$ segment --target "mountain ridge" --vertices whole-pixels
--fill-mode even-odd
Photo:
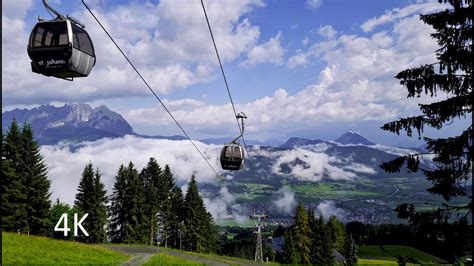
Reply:
[[[143,138],[178,140],[183,140],[188,139],[181,135],[166,136],[160,135],[148,135],[136,133],[128,122],[118,113],[111,110],[106,105],[101,105],[94,108],[87,104],[81,103],[67,103],[62,106],[43,105],[30,109],[25,108],[21,109],[18,108],[8,111],[2,113],[2,130],[5,131],[14,119],[21,124],[26,122],[30,123],[40,144],[56,144],[60,142],[70,142],[75,143],[83,141],[92,141],[107,137],[112,138],[122,137],[126,135],[132,135]],[[267,146],[283,148],[292,148],[307,145],[313,145],[332,142],[319,139],[310,139],[298,137],[291,137],[284,141],[275,140],[261,141],[248,139],[246,144],[251,145]],[[375,145],[360,134],[351,132],[346,132],[335,141],[344,145]],[[198,140],[206,144],[223,144],[232,140],[232,137],[222,137],[220,138],[207,138]]]

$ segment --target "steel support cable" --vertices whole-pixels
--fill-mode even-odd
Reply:
[[[221,71],[225,84],[228,94],[233,110],[239,130],[239,132],[242,136],[242,138],[246,152],[247,152],[249,161],[251,162],[250,157],[250,153],[249,153],[245,139],[243,135],[243,131],[241,126],[237,117],[237,114],[233,100],[229,87],[220,57],[216,44],[212,30],[208,17],[203,1],[204,0],[201,0],[201,3],[206,20],[211,37],[213,44],[217,57],[220,67]]]
[[[179,123],[168,108],[151,87],[135,66],[124,52],[105,28],[99,20],[92,11],[83,0],[81,1],[91,14],[96,21],[107,35],[116,47],[132,67],[147,87],[154,96],[173,120],[187,138],[212,170],[216,175],[217,177],[221,177],[220,176],[204,155],[184,129]]]

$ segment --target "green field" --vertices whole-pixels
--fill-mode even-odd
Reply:
[[[150,259],[143,264],[141,264],[145,266],[160,265],[204,265],[206,264],[200,263],[198,263],[193,261],[180,258],[167,254],[162,253],[158,253],[150,258]]]
[[[388,245],[383,246],[365,246],[359,246],[359,258],[364,260],[358,262],[362,264],[366,259],[373,260],[379,260],[392,261],[397,262],[397,256],[402,256],[406,258],[412,258],[419,263],[423,264],[444,263],[445,261],[439,258],[414,248],[408,246]]]
[[[383,260],[365,259],[358,259],[357,265],[398,265],[397,261],[393,260]]]
[[[118,265],[127,260],[130,256],[95,245],[85,244],[74,242],[57,240],[44,237],[32,236],[21,234],[2,232],[2,249],[3,257],[2,265],[17,265],[32,264],[55,265],[64,265],[66,261],[69,264],[78,264],[95,265],[99,264],[106,265]]]

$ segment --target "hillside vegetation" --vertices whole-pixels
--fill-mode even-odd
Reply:
[[[432,255],[426,253],[415,248],[407,246],[393,245],[387,245],[381,246],[370,245],[366,246],[359,246],[359,263],[370,262],[366,259],[396,261],[398,256],[406,258],[411,258],[422,264],[439,263],[445,263],[445,261],[439,258]]]
[[[96,245],[85,244],[74,242],[50,239],[50,238],[3,232],[2,237],[2,251],[3,255],[2,264],[7,265],[40,264],[47,265],[64,265],[65,263],[72,264],[83,264],[98,265],[96,264],[118,265],[127,260],[129,256],[119,252],[113,251]]]

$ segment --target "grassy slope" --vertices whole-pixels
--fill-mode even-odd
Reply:
[[[445,262],[439,258],[414,248],[407,246],[387,245],[383,246],[388,253],[383,251],[379,246],[359,246],[359,258],[364,259],[372,259],[393,261],[397,260],[396,256],[399,255],[406,257],[413,257],[419,262],[424,264],[429,263],[440,263]]]
[[[158,253],[150,258],[150,259],[143,264],[143,266],[160,265],[205,265],[188,260],[167,254],[162,253]]]
[[[90,264],[117,265],[127,260],[129,256],[99,246],[68,241],[62,241],[44,237],[30,236],[3,232],[2,239],[3,265],[36,264],[58,265],[71,264]]]

